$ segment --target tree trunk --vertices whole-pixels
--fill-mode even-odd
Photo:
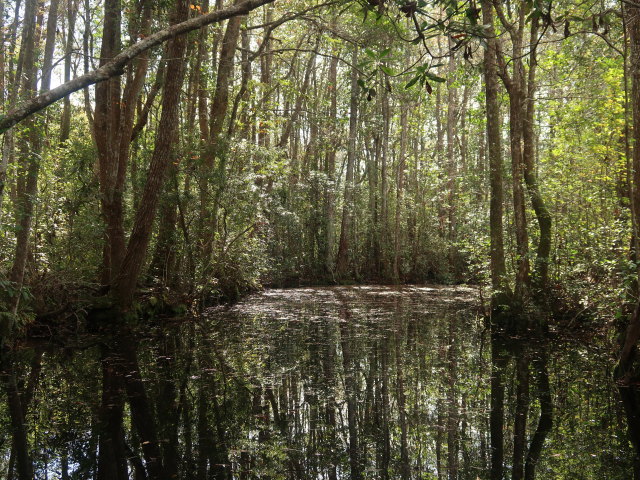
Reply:
[[[541,346],[539,351],[535,352],[532,364],[536,373],[536,377],[538,396],[540,407],[540,414],[536,430],[531,440],[525,463],[524,480],[534,480],[535,476],[535,470],[537,465],[547,436],[551,431],[553,424],[553,405],[551,395],[551,389],[547,365],[548,361],[548,352],[546,346]]]
[[[498,97],[497,55],[497,39],[495,38],[493,8],[490,0],[482,0],[483,23],[490,26],[487,31],[487,47],[484,52],[483,68],[484,67],[486,106],[486,122],[491,196],[490,201],[490,260],[492,287],[492,306],[494,310],[502,303],[500,299],[503,294],[507,293],[508,285],[506,281],[506,269],[504,253],[503,228],[503,173],[500,125],[500,115]]]
[[[217,79],[214,96],[212,100],[209,116],[208,144],[204,152],[203,168],[200,179],[200,196],[203,227],[201,235],[201,242],[203,246],[202,261],[205,266],[204,274],[210,273],[210,268],[205,267],[211,265],[213,248],[217,226],[217,214],[219,199],[224,185],[225,167],[226,146],[224,141],[220,136],[228,108],[230,84],[233,78],[234,60],[236,47],[238,42],[243,17],[234,17],[228,21],[222,43],[217,74]],[[213,201],[209,198],[211,196],[209,187],[212,182],[216,184],[216,190]],[[216,181],[213,182],[215,160],[217,156],[219,163],[217,170]]]
[[[522,480],[524,475],[524,455],[526,447],[526,442],[527,424],[529,404],[529,382],[528,359],[526,353],[522,352],[516,360],[516,402],[514,418],[514,432],[512,470],[512,480]]]
[[[77,15],[79,4],[79,0],[68,0],[67,9],[67,35],[65,47],[64,78],[65,83],[71,81],[71,69],[73,49],[75,29]],[[71,103],[68,95],[64,100],[63,110],[60,129],[60,143],[64,143],[69,139],[71,126]]]
[[[532,19],[530,44],[532,49],[529,55],[529,67],[526,90],[525,113],[523,124],[523,148],[524,178],[539,227],[540,233],[536,254],[534,275],[532,280],[535,293],[539,300],[543,300],[548,282],[548,275],[549,257],[551,249],[552,233],[552,218],[540,190],[535,167],[535,141],[534,118],[536,82],[536,67],[537,63],[536,46],[538,39],[538,18]]]
[[[325,263],[325,269],[327,274],[333,271],[334,265],[335,221],[335,180],[336,158],[336,151],[338,147],[338,140],[335,133],[337,126],[337,71],[339,50],[335,46],[332,51],[332,55],[329,65],[327,88],[329,92],[330,102],[327,123],[328,121],[327,136],[329,143],[328,150],[326,154],[325,163],[325,172],[327,179],[325,190],[325,253],[324,257]]]
[[[490,480],[503,480],[504,468],[504,377],[508,360],[503,351],[503,346],[498,334],[492,333],[491,401],[490,410],[490,433],[491,455],[491,465]]]
[[[15,285],[15,290],[19,293],[22,288],[29,250],[29,242],[32,221],[37,191],[37,182],[42,145],[41,117],[31,117],[26,125],[27,131],[24,139],[21,143],[22,153],[26,159],[26,167],[22,161],[18,172],[17,189],[18,194],[15,203],[17,232],[14,259],[9,278]],[[38,12],[38,0],[28,0],[25,4],[24,22],[22,36],[21,53],[23,64],[23,80],[21,88],[21,95],[27,97],[35,94],[37,81],[37,39],[39,35],[37,28],[36,19]],[[18,311],[21,295],[17,293],[13,297],[11,307],[14,313]],[[51,68],[53,48],[49,47],[50,57],[43,62]],[[49,38],[54,38],[55,28],[54,22],[53,33],[47,32],[48,43],[52,42]]]
[[[340,322],[340,332],[342,352],[342,359],[344,374],[347,408],[347,414],[349,445],[348,448],[349,455],[350,475],[351,480],[363,480],[363,471],[360,456],[357,407],[356,398],[357,389],[356,380],[354,369],[354,364],[351,351],[351,342],[349,325],[351,317],[348,307],[344,306],[342,314],[342,318]]]
[[[99,176],[102,212],[105,222],[105,241],[103,249],[103,262],[102,283],[108,286],[118,272],[125,249],[125,242],[123,221],[122,188],[118,188],[118,179],[123,177],[119,174],[117,131],[120,119],[121,91],[120,78],[113,78],[95,86],[95,99],[94,129],[99,162]],[[121,0],[105,0],[104,9],[105,13],[100,56],[100,66],[104,65],[119,53],[121,48],[120,30],[121,16]]]
[[[115,351],[104,345],[102,349],[101,357],[102,369],[102,403],[100,408],[99,433],[99,453],[97,475],[97,480],[128,480],[124,439],[123,419],[124,409],[124,387],[121,375],[119,371],[120,358]]]
[[[347,273],[349,266],[349,244],[351,233],[351,227],[353,211],[354,189],[354,174],[356,151],[356,144],[358,117],[358,97],[359,87],[357,83],[358,75],[358,71],[356,66],[358,62],[358,48],[354,45],[351,59],[352,65],[351,73],[350,98],[350,110],[346,176],[345,179],[345,188],[340,237],[336,263],[336,274],[340,277],[344,277]]]
[[[174,156],[174,147],[177,141],[178,122],[178,107],[184,72],[183,56],[186,49],[186,36],[177,36],[169,44],[167,54],[166,78],[162,103],[162,113],[158,129],[164,133],[157,138],[139,208],[136,212],[133,228],[119,274],[113,283],[114,298],[121,309],[128,309],[133,299],[139,275],[142,269],[161,192],[170,163]],[[185,20],[188,14],[188,2],[184,0],[176,0],[176,10],[173,22],[178,23]]]
[[[400,258],[403,244],[402,239],[401,220],[403,212],[406,159],[408,128],[408,118],[407,111],[404,107],[401,112],[400,123],[400,150],[398,155],[396,179],[396,204],[394,234],[393,278],[396,283],[400,282],[401,272]]]
[[[640,393],[635,381],[632,377],[634,364],[637,360],[637,346],[640,339],[640,301],[638,301],[625,332],[617,366],[614,374],[625,411],[630,441],[635,451],[634,466],[634,480],[640,480]],[[633,129],[633,156],[632,163],[634,174],[633,180],[634,194],[632,200],[638,206],[640,202],[640,7],[627,3],[624,7],[625,21],[630,43],[629,54],[630,63],[629,68],[632,84],[632,107]],[[640,225],[640,208],[635,208],[636,225]]]

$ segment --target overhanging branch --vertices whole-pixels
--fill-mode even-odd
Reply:
[[[219,22],[237,16],[247,14],[251,11],[264,5],[274,2],[276,0],[246,0],[229,7],[190,19],[157,32],[124,50],[112,59],[97,69],[74,79],[22,103],[5,115],[0,117],[0,135],[27,117],[43,109],[74,92],[86,87],[109,79],[122,74],[125,66],[133,59],[142,53],[176,36],[181,35],[213,23]]]

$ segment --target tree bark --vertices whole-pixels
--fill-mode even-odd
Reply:
[[[200,241],[203,246],[202,257],[203,265],[210,266],[217,227],[217,214],[219,199],[224,184],[225,170],[225,141],[220,138],[228,108],[230,87],[233,75],[235,51],[238,43],[243,17],[237,16],[228,21],[222,43],[217,73],[217,80],[209,114],[209,131],[207,135],[208,142],[203,153],[203,166],[200,177],[200,196],[203,227]],[[215,157],[219,158],[217,173],[216,191],[212,203],[210,197],[210,186],[214,173]],[[210,268],[204,268],[204,274],[210,273]]]
[[[157,138],[139,208],[136,212],[133,228],[119,274],[113,281],[114,300],[121,309],[126,310],[130,307],[145,257],[157,208],[160,195],[170,163],[174,156],[174,146],[177,141],[179,101],[184,72],[183,56],[186,49],[186,37],[178,36],[173,38],[167,50],[166,78],[162,103],[162,113],[158,129],[164,133]],[[188,14],[188,2],[184,0],[176,0],[175,23],[184,22]]]
[[[329,144],[325,160],[325,172],[327,179],[325,190],[325,267],[326,273],[332,272],[334,267],[335,219],[335,185],[336,151],[338,147],[338,140],[335,133],[337,126],[337,74],[338,58],[339,52],[337,46],[332,49],[332,56],[329,66],[327,87],[330,98],[328,117],[328,127],[327,132]]]
[[[67,9],[67,35],[65,47],[64,78],[64,83],[71,81],[71,71],[73,47],[76,21],[79,4],[79,0],[68,0]],[[60,129],[60,143],[64,143],[69,139],[71,127],[71,104],[70,99],[67,95],[64,99],[64,103]]]
[[[407,110],[403,108],[401,112],[400,123],[400,149],[398,155],[396,178],[396,209],[395,214],[394,237],[393,277],[395,283],[400,282],[401,276],[401,254],[403,243],[401,224],[401,220],[403,212],[406,157],[408,130],[408,119]]]
[[[506,293],[508,286],[506,279],[506,269],[504,253],[503,228],[503,173],[500,125],[500,115],[498,97],[497,54],[497,40],[495,36],[493,8],[490,0],[482,0],[483,24],[490,26],[487,31],[487,47],[484,52],[483,68],[484,67],[486,106],[486,122],[489,163],[490,187],[491,192],[490,203],[490,260],[492,287],[492,306],[494,311],[501,302],[500,295]]]
[[[352,65],[351,74],[349,131],[347,157],[347,163],[344,192],[344,202],[342,216],[341,229],[336,264],[336,273],[338,277],[344,277],[347,273],[349,266],[349,241],[351,234],[351,227],[353,211],[354,183],[354,173],[356,153],[357,123],[358,125],[358,91],[359,87],[357,83],[358,75],[357,67],[358,59],[358,48],[354,45],[351,59]]]
[[[523,148],[524,178],[540,231],[536,254],[535,265],[532,282],[535,293],[539,300],[543,300],[548,282],[548,269],[552,238],[552,216],[541,193],[535,167],[535,142],[536,138],[534,126],[536,79],[538,28],[539,18],[532,18],[529,60],[529,69],[526,84],[526,90],[525,113],[523,121]]]

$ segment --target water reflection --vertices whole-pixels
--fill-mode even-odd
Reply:
[[[613,392],[604,351],[574,343],[555,343],[507,334],[491,336],[476,311],[477,292],[467,287],[341,287],[266,291],[228,309],[213,309],[197,320],[154,319],[155,329],[141,340],[136,334],[64,336],[66,345],[44,342],[5,354],[5,402],[0,429],[0,448],[5,478],[19,478],[21,461],[33,463],[37,478],[115,479],[172,478],[197,479],[481,479],[524,478],[575,479],[628,478],[630,461],[621,413]],[[28,446],[19,446],[11,403],[11,384],[21,399]]]

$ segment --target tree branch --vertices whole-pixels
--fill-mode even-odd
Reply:
[[[122,74],[125,66],[133,59],[142,53],[175,37],[200,28],[207,25],[225,20],[240,15],[246,15],[251,11],[264,5],[274,2],[276,0],[245,0],[235,5],[193,18],[160,31],[127,48],[101,67],[93,71],[76,78],[25,102],[16,107],[0,118],[0,134],[4,133],[9,129],[27,117],[43,109],[74,92],[86,87],[109,79]]]

